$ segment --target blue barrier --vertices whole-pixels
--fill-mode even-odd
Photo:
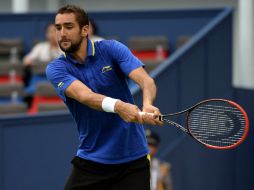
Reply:
[[[29,117],[24,115],[0,119],[0,189],[3,190],[46,190],[44,189],[50,190],[63,189],[64,182],[68,176],[70,171],[70,164],[68,164],[73,156],[75,155],[78,144],[78,137],[72,117],[67,113],[55,113],[53,114],[42,114],[38,116]]]

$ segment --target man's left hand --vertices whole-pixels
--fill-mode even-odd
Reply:
[[[160,110],[156,107],[152,105],[144,105],[142,111],[146,113],[150,113],[151,114],[146,114],[142,115],[144,122],[151,125],[158,125],[162,126],[163,124],[163,122],[159,120],[159,115],[161,115],[161,114]]]

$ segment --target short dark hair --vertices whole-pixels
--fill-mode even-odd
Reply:
[[[66,5],[60,8],[57,12],[57,14],[71,13],[75,14],[76,19],[80,27],[81,28],[86,25],[89,25],[89,20],[88,15],[81,7],[74,5],[69,4],[67,5]]]

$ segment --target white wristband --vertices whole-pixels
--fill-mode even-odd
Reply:
[[[115,113],[115,105],[118,100],[119,99],[109,98],[111,97],[107,97],[103,99],[102,104],[102,109],[106,112],[110,112]]]

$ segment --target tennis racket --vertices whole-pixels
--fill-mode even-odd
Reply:
[[[245,111],[241,106],[234,102],[229,100],[221,99],[209,99],[198,103],[195,105],[189,108],[179,112],[171,114],[161,115],[159,116],[159,120],[165,123],[176,127],[180,129],[184,132],[188,134],[196,140],[202,144],[209,148],[216,149],[230,149],[236,147],[242,143],[247,136],[248,131],[249,127],[249,122],[248,117]],[[174,116],[181,115],[185,113],[185,122],[186,128],[170,119]]]

